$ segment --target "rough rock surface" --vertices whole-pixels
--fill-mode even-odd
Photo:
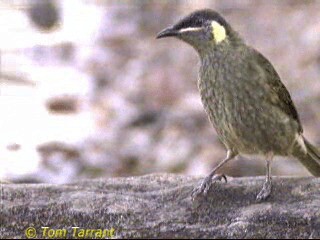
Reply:
[[[76,183],[63,185],[45,184],[1,184],[1,238],[24,238],[27,227],[34,227],[37,232],[37,237],[43,237],[43,227],[49,227],[46,233],[57,234],[57,229],[65,229],[67,235],[62,237],[72,238],[73,231],[72,227],[77,227],[85,229],[114,229],[114,237],[135,238],[139,237],[148,238],[240,238],[320,238],[320,178],[274,178],[274,191],[272,197],[263,203],[256,203],[255,198],[263,183],[263,177],[241,178],[229,178],[228,183],[220,182],[215,183],[209,192],[207,197],[191,201],[190,193],[195,184],[199,182],[199,178],[176,175],[160,174],[155,174],[138,177],[101,179],[97,180],[89,180]]]

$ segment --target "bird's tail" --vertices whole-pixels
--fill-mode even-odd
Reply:
[[[307,169],[313,176],[320,176],[320,151],[314,146],[304,138],[303,139],[305,147],[304,152],[301,147],[302,146],[294,146],[293,151],[293,156],[295,156]]]

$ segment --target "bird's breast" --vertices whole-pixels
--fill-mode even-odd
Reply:
[[[247,151],[250,142],[255,142],[254,136],[260,137],[264,135],[264,130],[261,125],[253,124],[263,120],[265,118],[262,115],[266,107],[263,102],[263,96],[262,89],[256,86],[254,81],[247,81],[248,77],[244,76],[245,71],[238,70],[238,66],[231,66],[217,63],[209,66],[203,65],[200,69],[198,84],[202,102],[206,112],[211,122],[215,128],[221,140],[229,147],[238,146],[240,150]],[[256,135],[251,135],[252,131],[256,131]],[[251,92],[254,88],[256,92]],[[254,126],[259,126],[256,130]],[[254,148],[253,151],[257,152]]]
[[[284,154],[286,150],[291,143],[294,136],[291,137],[292,127],[288,120],[287,116],[276,107],[271,104],[267,99],[268,93],[264,83],[254,76],[247,76],[248,71],[244,68],[242,72],[236,67],[217,65],[212,64],[211,66],[201,66],[199,76],[198,85],[203,105],[211,122],[215,128],[221,141],[229,148],[235,148],[242,153],[253,154],[266,153],[270,151],[280,154]]]

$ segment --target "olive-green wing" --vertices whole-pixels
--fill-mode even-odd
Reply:
[[[302,128],[298,113],[295,107],[290,95],[288,91],[282,82],[278,74],[272,65],[267,58],[266,58],[260,53],[256,49],[252,49],[254,57],[252,63],[257,65],[260,71],[258,72],[263,72],[263,76],[268,87],[272,92],[269,99],[272,104],[279,108],[298,123],[299,129],[298,128],[299,133],[302,133]]]

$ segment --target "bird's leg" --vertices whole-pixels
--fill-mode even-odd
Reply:
[[[272,189],[271,172],[271,164],[273,157],[273,153],[269,153],[268,155],[267,153],[266,164],[267,162],[266,171],[266,180],[261,191],[259,193],[256,198],[257,201],[262,201],[266,199],[270,196]]]
[[[212,181],[217,180],[219,181],[223,179],[227,182],[227,179],[225,175],[223,174],[216,175],[217,170],[219,169],[226,163],[235,157],[237,154],[232,151],[233,150],[228,150],[227,155],[227,157],[216,166],[207,177],[203,180],[201,184],[195,188],[194,189],[192,192],[192,199],[194,199],[199,195],[204,194],[202,195],[206,195],[212,183]]]

